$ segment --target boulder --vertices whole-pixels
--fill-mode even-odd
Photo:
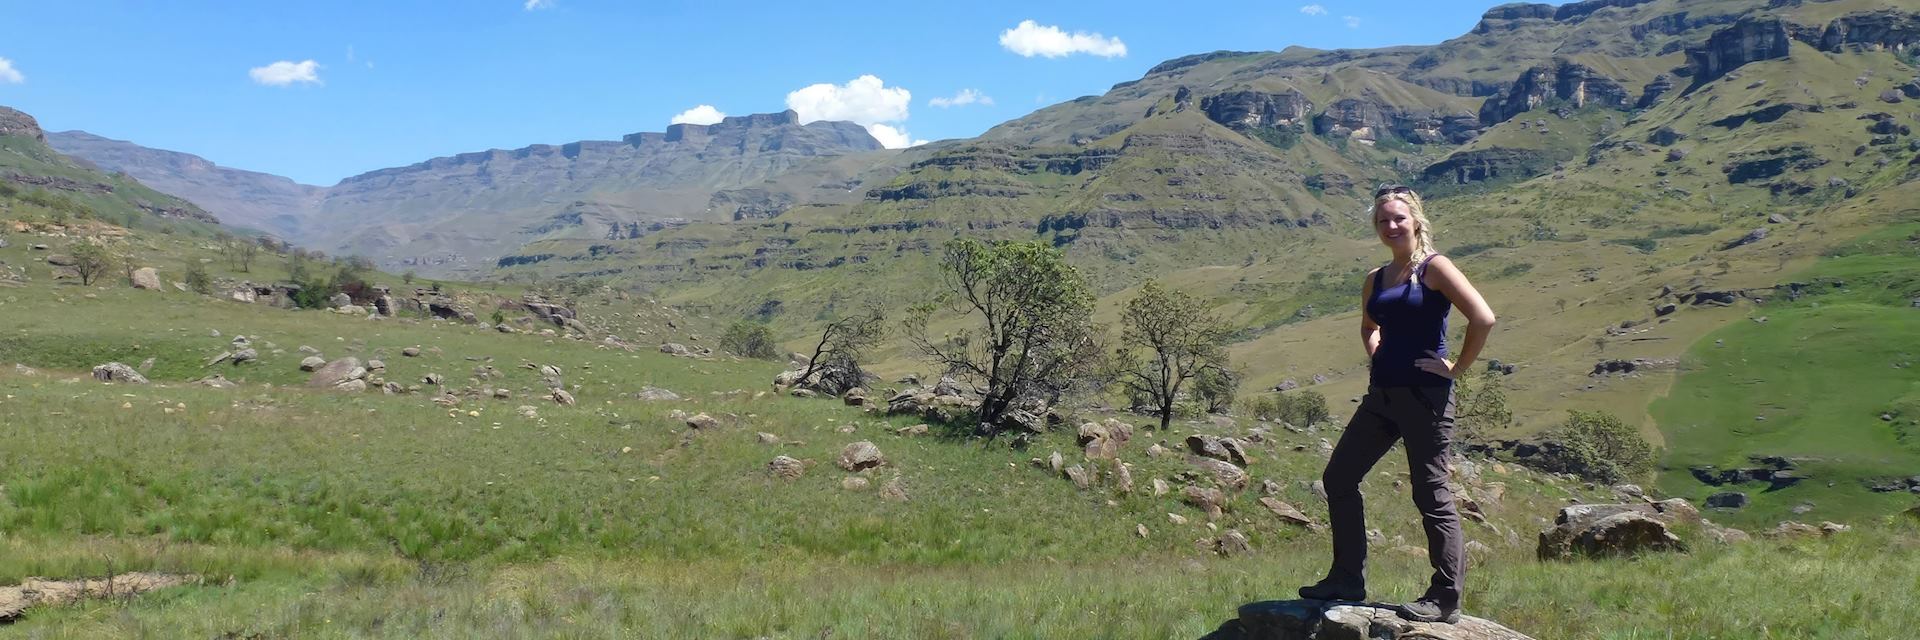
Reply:
[[[842,397],[844,404],[851,406],[863,406],[867,404],[868,400],[867,391],[863,388],[859,387],[855,387],[845,391]]]
[[[859,471],[880,466],[885,464],[885,459],[880,449],[870,441],[859,441],[850,444],[843,448],[837,459],[837,465],[848,471]]]
[[[1200,640],[1533,640],[1528,636],[1489,620],[1463,615],[1457,624],[1412,622],[1401,618],[1395,609],[1383,606],[1303,600],[1257,602],[1240,606],[1236,619],[1227,622]]]
[[[906,502],[910,500],[907,490],[901,477],[895,476],[883,484],[879,492],[880,497],[887,500],[897,502]]]
[[[327,363],[313,372],[306,385],[311,388],[335,388],[343,385],[350,381],[363,379],[366,375],[366,370],[359,359],[355,357],[348,356]]]
[[[1186,438],[1185,443],[1191,452],[1199,456],[1243,466],[1248,463],[1244,448],[1238,441],[1232,438],[1224,438],[1201,434],[1197,434]]]
[[[1602,556],[1633,555],[1645,552],[1668,551],[1685,551],[1685,545],[1668,528],[1670,524],[1682,522],[1700,523],[1699,512],[1683,500],[1674,499],[1650,504],[1574,505],[1561,509],[1552,528],[1540,534],[1537,554],[1542,559],[1565,559],[1582,556]]]
[[[1246,555],[1252,552],[1250,541],[1241,531],[1230,529],[1209,544],[1211,548],[1216,554],[1225,557],[1232,557]]]
[[[97,366],[92,369],[92,374],[95,379],[110,382],[122,382],[134,384],[146,384],[150,381],[133,368],[122,363],[116,362],[110,362],[105,364]]]
[[[1187,485],[1183,488],[1182,501],[1190,505],[1202,509],[1207,515],[1210,520],[1217,519],[1222,515],[1223,509],[1227,502],[1227,497],[1221,490],[1213,488],[1205,488],[1194,485]]]
[[[330,308],[338,308],[352,305],[352,299],[347,293],[336,293],[328,298],[327,303]]]
[[[1079,426],[1078,441],[1086,457],[1092,459],[1112,459],[1117,457],[1121,449],[1133,436],[1133,426],[1112,418],[1099,423],[1088,422]]]
[[[421,349],[416,346],[411,346],[402,349],[402,355],[406,357],[419,357],[421,353]]]
[[[1251,478],[1242,468],[1229,462],[1207,458],[1196,458],[1191,459],[1192,463],[1210,474],[1222,488],[1234,491],[1241,491],[1248,487]]]
[[[134,288],[148,290],[161,290],[162,284],[155,269],[151,267],[143,267],[134,271],[131,276],[131,283]]]
[[[685,423],[690,427],[694,429],[712,429],[718,427],[719,423],[717,419],[705,413],[700,413],[685,419]]]
[[[562,406],[573,406],[576,402],[575,398],[566,389],[553,388],[549,395],[550,399]]]
[[[305,372],[314,372],[325,366],[328,362],[324,359],[316,355],[314,356],[309,356],[303,359],[300,364],[300,369]]]
[[[852,491],[861,491],[870,487],[870,479],[859,476],[848,476],[842,480],[841,485],[843,490]]]
[[[676,401],[681,399],[681,396],[669,390],[649,386],[643,387],[639,392],[634,393],[633,397],[640,400],[653,401]]]
[[[228,380],[222,375],[217,373],[197,381],[197,384],[218,389],[230,389],[237,388],[238,385]]]
[[[803,475],[805,466],[803,461],[784,455],[774,457],[767,465],[768,471],[776,477],[788,480],[798,479]]]

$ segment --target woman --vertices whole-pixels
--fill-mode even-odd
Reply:
[[[1473,363],[1495,322],[1495,315],[1471,284],[1449,259],[1434,253],[1431,228],[1418,195],[1408,187],[1387,185],[1376,192],[1371,218],[1378,238],[1393,254],[1392,262],[1369,273],[1363,284],[1361,338],[1371,362],[1370,386],[1331,456],[1322,477],[1329,506],[1333,540],[1333,564],[1325,580],[1299,590],[1302,597],[1319,600],[1366,600],[1364,570],[1368,547],[1360,482],[1397,440],[1405,440],[1415,503],[1421,513],[1434,573],[1425,595],[1400,608],[1402,617],[1425,622],[1457,622],[1464,568],[1460,522],[1448,484],[1448,457],[1454,423],[1453,379]],[[1455,361],[1447,362],[1446,319],[1453,307],[1458,307],[1470,322]]]

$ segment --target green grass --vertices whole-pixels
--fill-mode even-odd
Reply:
[[[1920,311],[1908,302],[1920,294],[1920,257],[1909,241],[1920,225],[1909,223],[1883,228],[1833,253],[1795,280],[1811,283],[1814,293],[1795,302],[1777,298],[1753,311],[1756,320],[1735,323],[1708,336],[1688,353],[1686,372],[1676,382],[1671,394],[1650,407],[1669,445],[1659,486],[1668,493],[1698,499],[1717,490],[1695,481],[1688,472],[1689,466],[1750,467],[1748,455],[1802,457],[1799,470],[1810,478],[1780,491],[1764,492],[1765,484],[1726,488],[1749,492],[1755,504],[1743,510],[1718,516],[1732,522],[1762,526],[1775,521],[1889,512],[1914,502],[1902,493],[1869,494],[1861,484],[1871,478],[1912,476],[1920,466],[1920,445],[1899,439],[1899,427],[1916,416],[1903,414],[1895,422],[1882,421],[1881,414],[1895,410],[1920,384]],[[1802,517],[1788,510],[1805,502],[1815,509]]]

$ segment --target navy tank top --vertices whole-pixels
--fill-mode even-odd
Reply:
[[[1444,357],[1448,354],[1446,341],[1447,319],[1452,303],[1443,293],[1426,286],[1425,269],[1433,256],[1428,256],[1415,270],[1419,284],[1409,281],[1386,287],[1383,281],[1386,266],[1376,271],[1372,295],[1366,302],[1366,311],[1380,327],[1381,341],[1371,360],[1370,383],[1377,387],[1412,386],[1446,386],[1453,382],[1445,377],[1421,370],[1413,363],[1418,359],[1428,357],[1426,351],[1433,351]]]

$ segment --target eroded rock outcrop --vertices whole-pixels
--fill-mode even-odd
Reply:
[[[1687,49],[1686,54],[1695,87],[1724,76],[1729,71],[1752,62],[1789,57],[1790,51],[1790,39],[1786,24],[1777,17],[1748,17],[1714,33],[1700,46]]]

